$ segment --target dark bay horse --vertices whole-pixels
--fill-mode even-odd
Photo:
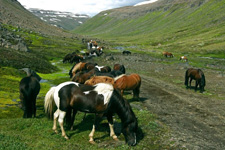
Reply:
[[[136,137],[138,126],[137,119],[128,102],[124,100],[120,93],[116,90],[114,90],[113,86],[109,84],[101,83],[94,86],[79,84],[75,82],[65,82],[55,87],[52,87],[47,93],[45,97],[45,110],[48,114],[52,112],[52,105],[55,103],[58,108],[54,114],[53,130],[57,133],[57,118],[61,128],[62,134],[64,138],[68,139],[63,126],[64,118],[68,109],[72,109],[73,111],[72,119],[71,124],[72,129],[75,117],[77,111],[89,113],[95,113],[95,119],[91,133],[89,135],[90,140],[88,141],[91,143],[95,143],[93,138],[95,130],[96,125],[99,123],[102,116],[106,116],[109,123],[110,131],[110,136],[117,141],[117,137],[114,132],[113,127],[113,119],[112,117],[115,112],[120,117],[122,125],[122,133],[123,133],[127,143],[132,146],[136,145]]]
[[[36,100],[37,96],[39,93],[40,89],[40,85],[39,81],[41,80],[41,77],[35,73],[35,71],[29,69],[29,68],[25,68],[21,70],[25,70],[23,71],[27,72],[27,77],[22,78],[19,85],[20,97],[21,102],[22,106],[22,108],[24,111],[23,119],[24,118],[32,118],[32,116],[36,117]]]
[[[140,88],[141,84],[141,77],[137,74],[133,73],[135,74],[127,75],[124,74],[119,76],[115,78],[114,79],[114,88],[116,88],[120,90],[121,90],[121,94],[123,95],[124,90],[133,90],[133,98],[135,98],[139,99]]]
[[[114,64],[113,70],[118,70],[122,72],[124,75],[126,72],[124,65],[118,64]]]
[[[191,83],[193,79],[196,80],[195,87],[195,91],[197,91],[197,88],[199,84],[201,94],[204,90],[204,88],[206,84],[205,77],[203,71],[200,69],[198,69],[190,68],[186,70],[185,77],[185,82],[186,88],[190,87],[188,85],[188,81],[190,85],[191,88]]]

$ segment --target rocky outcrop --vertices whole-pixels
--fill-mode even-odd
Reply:
[[[0,47],[9,48],[16,50],[28,52],[29,50],[23,38],[20,37],[20,35],[16,35],[14,32],[9,30],[0,24]]]

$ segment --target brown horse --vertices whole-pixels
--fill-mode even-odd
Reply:
[[[121,94],[123,95],[124,90],[133,90],[133,98],[135,98],[139,99],[140,88],[141,84],[141,78],[138,74],[134,74],[128,75],[123,74],[118,77],[114,78],[114,88],[118,88],[117,89],[121,90]]]
[[[169,52],[163,52],[163,56],[172,58],[173,56],[173,54]]]
[[[185,74],[185,82],[186,88],[189,88],[188,83],[189,82],[191,88],[191,83],[193,79],[196,80],[195,89],[196,92],[197,90],[198,84],[200,88],[200,90],[201,94],[204,90],[204,88],[206,84],[205,78],[204,74],[201,69],[198,69],[191,68],[187,69],[187,70]],[[189,80],[190,77],[190,82]]]
[[[77,72],[84,71],[89,71],[93,69],[94,69],[97,64],[96,63],[92,63],[88,62],[89,63],[83,62],[81,62],[77,64],[72,67],[69,72],[70,78],[74,77]]]
[[[122,72],[124,75],[126,72],[124,65],[119,64],[115,64],[113,68],[113,70],[118,70]]]
[[[100,66],[96,65],[95,68],[99,69],[97,70],[103,73],[111,72],[111,68],[108,66]]]
[[[95,74],[95,69],[90,70],[92,71],[85,72],[87,71],[82,71],[77,73],[72,77],[71,81],[77,82],[83,84]]]
[[[188,58],[185,56],[181,56],[179,60],[181,61],[182,60],[186,62],[188,61]]]
[[[106,76],[93,76],[93,77],[85,82],[85,84],[90,85],[96,85],[98,83],[106,83],[114,85],[114,79],[110,77]]]

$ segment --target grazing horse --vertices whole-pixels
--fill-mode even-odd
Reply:
[[[89,85],[95,85],[99,83],[106,83],[114,85],[114,79],[110,77],[106,76],[93,76],[93,77],[86,81],[84,84]]]
[[[116,64],[115,64],[113,68],[113,70],[118,70],[122,72],[124,75],[126,72],[124,65]]]
[[[205,78],[204,74],[201,69],[198,69],[190,68],[186,70],[185,77],[185,82],[186,88],[190,87],[188,85],[188,81],[190,85],[191,88],[191,83],[193,79],[196,80],[195,87],[195,91],[197,91],[197,88],[199,84],[201,94],[204,90],[204,88],[206,84]],[[189,80],[190,77],[190,82]]]
[[[172,58],[173,56],[173,54],[169,52],[163,52],[163,56]]]
[[[83,62],[79,62],[81,63],[76,64],[71,68],[69,72],[70,77],[71,79],[74,75],[75,76],[76,73],[82,71],[89,71],[93,69],[94,69],[97,64],[96,63],[92,63],[88,62],[89,63]]]
[[[127,50],[125,50],[122,52],[124,56],[126,53],[127,55],[131,55],[131,52]]]
[[[111,68],[108,66],[99,66],[97,65],[95,66],[98,70],[99,71],[103,73],[111,72]]]
[[[88,71],[82,71],[75,74],[76,75],[72,77],[71,80],[72,81],[77,82],[83,84],[95,74],[95,69],[91,69],[93,70],[86,72]]]
[[[27,72],[27,77],[22,78],[19,85],[20,97],[21,102],[22,106],[22,108],[24,111],[23,119],[24,118],[32,118],[32,116],[36,117],[36,100],[37,96],[39,93],[40,89],[40,85],[39,81],[41,80],[41,77],[35,73],[35,71],[29,69],[29,68],[25,68],[21,70],[25,70],[23,71]]]
[[[140,88],[141,84],[141,77],[137,74],[135,74],[127,75],[124,74],[119,76],[115,78],[114,79],[114,88],[116,88],[120,90],[121,90],[121,94],[123,95],[124,90],[133,90],[133,98],[135,98],[139,99]]]
[[[53,130],[57,133],[57,118],[61,128],[62,134],[64,138],[68,139],[64,129],[63,124],[66,113],[68,109],[72,109],[73,113],[71,123],[71,129],[72,129],[77,111],[89,113],[95,113],[95,119],[91,133],[89,135],[89,142],[94,144],[94,138],[93,140],[96,125],[98,125],[103,115],[106,116],[109,123],[110,131],[110,136],[117,141],[117,137],[113,129],[113,119],[112,117],[114,113],[118,113],[117,114],[121,120],[122,126],[122,133],[123,133],[127,143],[132,146],[136,145],[136,137],[138,126],[137,119],[128,102],[124,100],[120,93],[116,90],[114,90],[113,86],[109,84],[101,83],[94,86],[86,85],[81,85],[75,82],[64,82],[57,86],[50,89],[47,93],[45,97],[45,105],[44,103],[45,110],[48,114],[52,112],[52,106],[54,101],[58,109],[55,111],[54,116]]]
[[[188,58],[185,56],[181,56],[179,60],[181,61],[182,60],[186,62],[188,61]]]

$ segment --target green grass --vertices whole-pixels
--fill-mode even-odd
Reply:
[[[133,16],[125,11],[121,11],[127,15],[127,17],[121,17],[118,13],[120,9],[105,11],[95,16],[73,31],[76,33],[83,34],[100,38],[107,40],[112,43],[112,45],[118,44],[126,46],[128,45],[137,46],[135,50],[148,52],[154,54],[152,51],[169,51],[173,53],[177,56],[186,55],[191,58],[195,59],[196,56],[212,57],[219,58],[225,58],[224,48],[225,44],[224,40],[225,36],[225,21],[223,16],[225,15],[225,2],[221,0],[213,0],[202,3],[200,6],[197,0],[196,2],[178,1],[180,3],[170,2],[148,13],[140,15],[134,15],[142,12],[133,12]],[[132,8],[128,11],[132,12]],[[108,12],[108,15],[103,15]]]

